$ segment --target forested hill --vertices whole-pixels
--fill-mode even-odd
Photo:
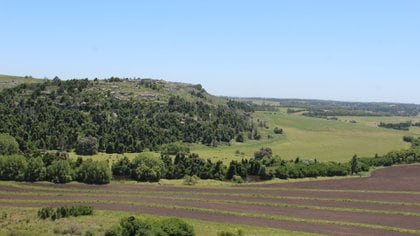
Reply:
[[[62,80],[56,78],[38,83],[24,83],[11,88],[5,88],[0,93],[0,133],[8,133],[16,138],[22,151],[37,148],[53,150],[69,150],[74,148],[78,140],[85,137],[94,137],[97,141],[99,151],[111,153],[134,152],[139,152],[145,149],[156,149],[162,144],[180,141],[210,145],[216,145],[232,140],[239,133],[252,130],[252,125],[250,121],[249,110],[243,104],[216,97],[210,95],[199,85],[194,85],[147,79],[128,79],[112,78],[105,80]]]

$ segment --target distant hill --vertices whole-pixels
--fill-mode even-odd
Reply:
[[[8,76],[10,75],[0,75],[0,91],[6,88],[9,88],[14,87],[20,84],[27,83],[41,83],[43,80],[30,77]]]
[[[28,83],[20,83],[23,79],[8,79],[15,82],[14,87],[3,89],[0,93],[0,133],[8,133],[16,138],[22,150],[37,148],[46,149],[69,150],[73,149],[81,138],[91,136],[97,138],[98,150],[109,153],[140,152],[146,149],[156,150],[162,144],[180,141],[191,143],[201,143],[214,146],[231,141],[240,133],[253,130],[246,105],[210,95],[199,85],[162,81],[164,80],[118,78],[113,77],[105,80],[61,80],[57,78],[50,80],[28,80]]]
[[[269,98],[233,98],[225,97],[227,98],[245,102],[252,102],[259,105],[260,109],[269,109],[275,107],[288,107],[290,112],[303,112],[303,115],[316,117],[339,116],[417,116],[420,111],[420,104],[391,103],[389,102],[349,102],[326,100],[304,99],[291,99]]]

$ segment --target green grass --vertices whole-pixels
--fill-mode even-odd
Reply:
[[[371,229],[377,229],[403,233],[420,234],[419,230],[408,229],[404,228],[371,224],[360,223],[340,221],[330,220],[317,219],[305,218],[294,217],[282,215],[272,215],[252,213],[233,212],[231,211],[217,210],[206,208],[194,207],[190,207],[175,205],[168,205],[152,203],[133,202],[115,201],[103,201],[97,200],[89,201],[91,200],[84,201],[62,200],[10,200],[2,199],[0,202],[7,202],[30,203],[79,203],[86,204],[93,203],[116,204],[127,204],[137,206],[144,206],[168,209],[174,209],[194,211],[198,212],[207,213],[213,213],[233,216],[248,217],[265,219],[274,220],[294,222],[301,222],[319,224],[327,224],[343,226],[358,227],[366,228]]]
[[[229,146],[222,146],[215,148],[199,145],[193,145],[192,152],[198,153],[201,157],[224,161],[225,163],[231,160],[239,160],[252,157],[254,152],[263,147],[268,147],[272,148],[275,155],[278,155],[285,159],[293,159],[297,157],[308,159],[316,159],[320,161],[334,161],[345,162],[349,161],[354,154],[361,156],[373,156],[377,153],[384,154],[392,150],[408,148],[409,144],[402,141],[403,136],[409,134],[415,135],[418,130],[416,128],[409,132],[381,128],[371,125],[367,120],[380,122],[387,117],[350,117],[353,119],[366,120],[365,122],[352,123],[344,122],[347,118],[336,121],[303,116],[296,114],[288,114],[283,111],[277,112],[255,112],[253,116],[255,121],[260,120],[266,121],[270,129],[258,128],[263,138],[259,141],[249,140],[244,143],[233,143]],[[284,129],[285,135],[274,134],[273,127],[279,127]],[[272,140],[267,138],[268,134],[272,136]],[[237,150],[243,154],[237,154]]]
[[[146,215],[148,214],[107,211],[95,211],[94,216],[75,217],[65,218],[54,221],[48,220],[41,220],[36,217],[38,208],[25,208],[3,207],[0,210],[0,235],[10,235],[12,232],[15,235],[57,235],[53,233],[54,229],[66,229],[70,227],[76,227],[82,234],[89,230],[97,235],[102,235],[104,231],[113,225],[117,225],[120,219],[132,215],[140,219],[150,218],[155,219],[161,219],[165,217]],[[241,225],[215,223],[191,219],[184,219],[195,228],[196,235],[215,236],[218,232],[223,231],[237,232],[240,229],[244,231],[246,235],[286,235],[290,236],[303,235],[316,235],[307,233],[282,230]]]
[[[0,75],[0,91],[6,88],[10,88],[18,85],[24,83],[39,83],[43,81],[44,80],[37,79],[30,77],[8,76],[10,75]]]

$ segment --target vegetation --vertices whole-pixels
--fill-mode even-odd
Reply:
[[[0,133],[0,155],[8,155],[17,154],[19,151],[19,146],[15,138],[7,134]]]
[[[408,122],[394,123],[387,123],[381,122],[378,126],[378,127],[394,129],[408,131],[411,126],[412,126],[412,122],[410,121],[406,121]]]
[[[105,234],[107,236],[119,235],[124,236],[149,235],[174,236],[193,236],[195,235],[193,227],[184,221],[176,218],[170,218],[157,221],[151,219],[141,220],[137,219],[133,216],[121,219],[119,227],[114,227],[106,231]]]
[[[0,132],[7,133],[15,137],[22,151],[28,152],[37,148],[45,150],[71,150],[75,148],[78,154],[93,154],[97,151],[111,153],[140,152],[146,149],[158,150],[161,145],[181,141],[189,143],[200,143],[213,146],[230,142],[241,132],[253,130],[247,113],[250,109],[242,110],[240,105],[230,106],[223,100],[214,101],[207,94],[197,97],[185,92],[175,97],[170,89],[173,84],[165,82],[150,80],[113,78],[103,81],[74,80],[62,81],[58,78],[35,84],[22,84],[15,87],[3,90],[0,94]],[[137,88],[130,97],[123,92],[113,88],[126,87]],[[190,91],[199,91],[204,94],[204,90],[196,86],[185,86]]]
[[[54,221],[55,220],[72,216],[76,217],[80,216],[93,215],[93,211],[94,211],[93,207],[89,206],[70,206],[72,207],[66,206],[62,206],[64,207],[59,207],[55,209],[54,209],[50,207],[45,207],[38,210],[38,217],[41,219],[47,219],[49,218]]]

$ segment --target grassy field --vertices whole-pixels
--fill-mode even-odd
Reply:
[[[390,151],[399,149],[408,148],[409,144],[402,141],[402,137],[406,135],[420,136],[420,127],[413,127],[408,131],[402,131],[377,127],[378,122],[399,122],[411,120],[414,122],[420,122],[420,117],[339,117],[338,120],[329,120],[302,116],[298,114],[287,114],[285,109],[281,109],[277,112],[258,112],[254,113],[254,122],[265,121],[269,129],[259,128],[262,138],[260,141],[251,140],[247,140],[243,143],[237,143],[232,141],[230,146],[209,147],[204,145],[194,144],[191,147],[191,152],[197,153],[204,158],[209,158],[215,161],[220,160],[227,164],[232,160],[239,160],[252,157],[254,152],[263,147],[269,147],[273,149],[274,154],[286,159],[293,159],[297,157],[308,159],[316,159],[320,161],[333,161],[348,162],[355,153],[360,157],[373,156],[376,154],[384,154]],[[97,160],[107,160],[111,163],[124,155],[132,159],[139,153],[113,154],[100,153],[93,156],[85,156],[82,158],[91,158]],[[283,128],[284,135],[274,134],[273,129],[276,127]],[[154,152],[145,152],[146,155],[150,154],[157,156],[161,154]],[[69,156],[73,159],[78,157],[73,151]],[[350,123],[349,120],[354,120],[358,123]],[[269,134],[272,138],[267,138]]]
[[[161,219],[165,217],[146,215],[148,214],[109,211],[96,211],[93,216],[63,218],[55,221],[38,219],[36,215],[38,208],[26,208],[2,207],[0,210],[0,236],[13,235],[55,235],[60,234],[59,231],[70,230],[75,230],[74,235],[82,235],[88,231],[92,232],[95,235],[103,235],[104,231],[113,225],[117,225],[122,217],[134,216],[140,219],[150,218],[155,219]],[[304,235],[316,235],[313,234],[283,230],[230,224],[225,224],[189,219],[184,219],[195,228],[196,235],[213,236],[222,231],[237,232],[241,230],[248,235],[283,235],[287,236]]]
[[[406,148],[410,145],[403,142],[401,138],[405,135],[412,135],[416,136],[420,135],[420,129],[416,127],[407,132],[389,129],[378,128],[376,124],[382,121],[387,122],[399,122],[409,120],[420,121],[420,117],[340,117],[339,120],[329,120],[302,116],[295,114],[287,114],[283,109],[278,112],[256,112],[254,115],[254,121],[261,120],[266,121],[269,129],[259,128],[263,138],[259,141],[247,141],[244,143],[232,143],[231,146],[224,146],[213,148],[201,145],[197,145],[193,146],[192,151],[199,154],[202,157],[228,162],[231,160],[238,160],[251,157],[255,151],[262,147],[269,147],[273,149],[274,154],[278,155],[286,159],[292,159],[298,157],[309,159],[315,158],[320,161],[349,161],[354,154],[361,156],[372,156],[376,154],[383,154],[392,150]],[[279,127],[284,129],[284,135],[274,134],[273,127]],[[349,120],[356,120],[357,123],[345,122]],[[272,138],[266,138],[270,134]]]

